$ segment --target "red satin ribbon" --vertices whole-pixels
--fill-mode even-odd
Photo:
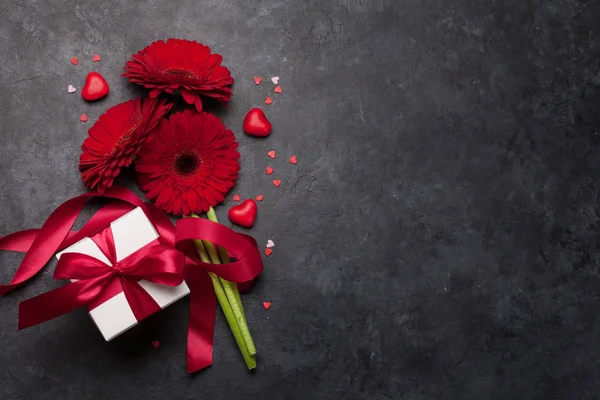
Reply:
[[[52,319],[82,305],[93,306],[95,301],[109,285],[118,285],[126,296],[137,319],[141,320],[156,311],[157,303],[136,283],[141,279],[168,285],[181,284],[181,260],[185,258],[185,279],[190,289],[190,319],[188,328],[187,357],[188,373],[194,372],[211,365],[216,304],[213,288],[207,270],[232,282],[244,282],[255,278],[264,269],[256,241],[249,236],[237,233],[223,226],[204,219],[189,219],[179,220],[176,229],[166,215],[151,204],[144,202],[132,192],[122,187],[113,187],[101,195],[97,193],[87,193],[65,202],[52,213],[41,228],[17,232],[0,238],[0,250],[27,252],[10,283],[6,285],[0,285],[0,295],[4,294],[35,276],[57,251],[64,249],[85,237],[92,237],[114,265],[111,267],[94,258],[82,254],[68,253],[61,256],[55,271],[55,279],[75,279],[79,280],[21,303],[19,307],[19,325],[20,329]],[[99,231],[135,207],[141,207],[160,235],[160,243],[153,242],[120,262],[116,262],[110,230]],[[207,240],[225,248],[237,260],[233,263],[217,265],[204,263],[197,259],[190,243],[192,239]],[[92,197],[102,197],[120,200],[104,207],[94,215],[80,231],[71,231],[72,226],[87,200]]]

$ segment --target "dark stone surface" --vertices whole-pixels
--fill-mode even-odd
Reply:
[[[343,0],[183,1],[0,1],[0,234],[37,226],[64,200],[84,191],[76,171],[79,148],[91,124],[107,108],[142,92],[119,77],[126,58],[152,41],[173,36],[200,40],[222,53],[236,80],[232,104],[217,113],[239,136],[243,170],[234,194],[265,196],[253,234],[261,244],[271,237],[277,245],[257,286],[243,299],[260,356],[258,371],[248,374],[220,311],[217,320],[214,366],[188,378],[184,361],[188,301],[181,301],[114,341],[106,344],[83,310],[20,333],[16,329],[17,302],[61,284],[51,280],[52,267],[30,284],[0,300],[0,399],[448,399],[595,399],[600,391],[600,337],[598,171],[600,166],[598,101],[600,93],[598,22],[600,3],[592,1]],[[279,75],[284,92],[265,108],[276,132],[264,141],[241,134],[242,117],[250,107],[261,106],[273,75]],[[80,88],[88,71],[100,70],[113,88],[108,99],[91,105],[65,91],[70,83]],[[21,256],[1,254],[0,282],[8,281]],[[263,170],[271,164],[284,183],[276,190]],[[256,74],[266,80],[257,88],[251,80]],[[270,148],[279,152],[275,161],[265,157]],[[297,167],[286,162],[291,154],[299,156]],[[98,64],[90,62],[95,51],[104,58]],[[78,67],[68,63],[72,55],[81,57]],[[131,173],[121,182],[135,188]],[[84,111],[91,119],[85,124],[77,120]],[[269,312],[261,308],[264,300],[273,301]],[[217,209],[222,220],[230,203]],[[152,339],[161,341],[159,350],[151,347]]]

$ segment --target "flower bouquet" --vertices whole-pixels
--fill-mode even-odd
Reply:
[[[228,69],[221,65],[222,57],[198,42],[179,39],[155,42],[133,56],[126,64],[123,76],[149,90],[149,97],[133,99],[110,108],[90,127],[88,136],[83,142],[79,165],[82,182],[92,191],[65,202],[51,215],[41,229],[19,232],[0,238],[0,249],[25,252],[26,256],[10,284],[0,286],[0,295],[29,280],[59,251],[54,279],[68,279],[71,283],[23,302],[19,305],[19,328],[26,328],[59,316],[79,306],[86,306],[107,341],[185,295],[190,294],[190,325],[188,329],[188,370],[192,372],[211,365],[215,298],[221,307],[248,369],[256,368],[256,351],[241,301],[238,283],[248,285],[263,269],[256,241],[249,236],[234,232],[218,223],[214,207],[221,203],[238,178],[240,156],[235,136],[217,117],[203,110],[203,101],[209,98],[225,105],[231,99],[233,79]],[[85,203],[90,197],[103,197],[115,200],[104,207],[79,231],[72,231],[71,227]],[[144,202],[131,192],[113,184],[122,169],[133,165],[140,188],[151,202]],[[174,227],[164,213],[182,217]],[[183,98],[184,105],[177,108],[178,98]]]

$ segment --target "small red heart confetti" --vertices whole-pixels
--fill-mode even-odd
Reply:
[[[261,83],[262,79],[261,77],[254,77],[254,81],[256,85],[259,85]]]
[[[273,250],[269,248],[265,249],[265,254],[266,256],[270,256],[273,252]]]
[[[279,85],[275,87],[274,90],[275,93],[282,93],[282,90],[281,85],[280,87]]]
[[[89,121],[88,120],[88,116],[87,118],[86,114],[82,114],[80,117],[80,121],[85,122]]]
[[[161,343],[157,340],[155,340],[151,342],[152,346],[156,349],[159,348],[160,344]]]
[[[269,167],[266,167],[266,173],[267,175],[271,175],[273,172],[273,168]]]
[[[256,219],[257,209],[257,205],[254,199],[248,199],[240,204],[231,208],[228,213],[228,216],[231,222],[243,227],[248,228],[252,227]]]
[[[275,180],[272,181],[272,182],[275,187],[279,187],[281,183],[281,181],[277,179]]]
[[[264,310],[268,310],[271,306],[271,302],[263,302],[263,307],[266,309]]]
[[[100,55],[96,54],[94,54],[92,58],[93,63],[94,62],[97,62],[101,60],[101,59]]]
[[[74,57],[70,59],[70,61],[73,65],[77,65],[78,63],[78,57]]]
[[[238,202],[241,200],[240,196],[237,194],[235,194],[232,199],[233,201]]]
[[[289,159],[290,163],[295,164],[297,164],[297,160],[296,156],[293,156]]]
[[[267,96],[265,102],[265,104],[269,105],[272,104],[273,101],[271,97]]]
[[[278,84],[279,80],[279,76],[275,76],[271,78],[271,81],[276,85]]]
[[[256,200],[260,202],[261,201],[263,200],[264,196],[262,195],[258,195],[256,198]]]
[[[270,158],[274,159],[276,155],[275,151],[273,150],[272,150],[267,153]]]

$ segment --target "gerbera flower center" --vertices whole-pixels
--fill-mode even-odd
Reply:
[[[198,77],[191,71],[186,69],[180,68],[169,68],[164,70],[165,74],[166,74],[171,76],[182,77],[189,79],[195,79]]]
[[[185,153],[178,155],[175,159],[175,168],[179,173],[187,175],[193,173],[199,165],[201,161],[197,155],[192,153]]]

